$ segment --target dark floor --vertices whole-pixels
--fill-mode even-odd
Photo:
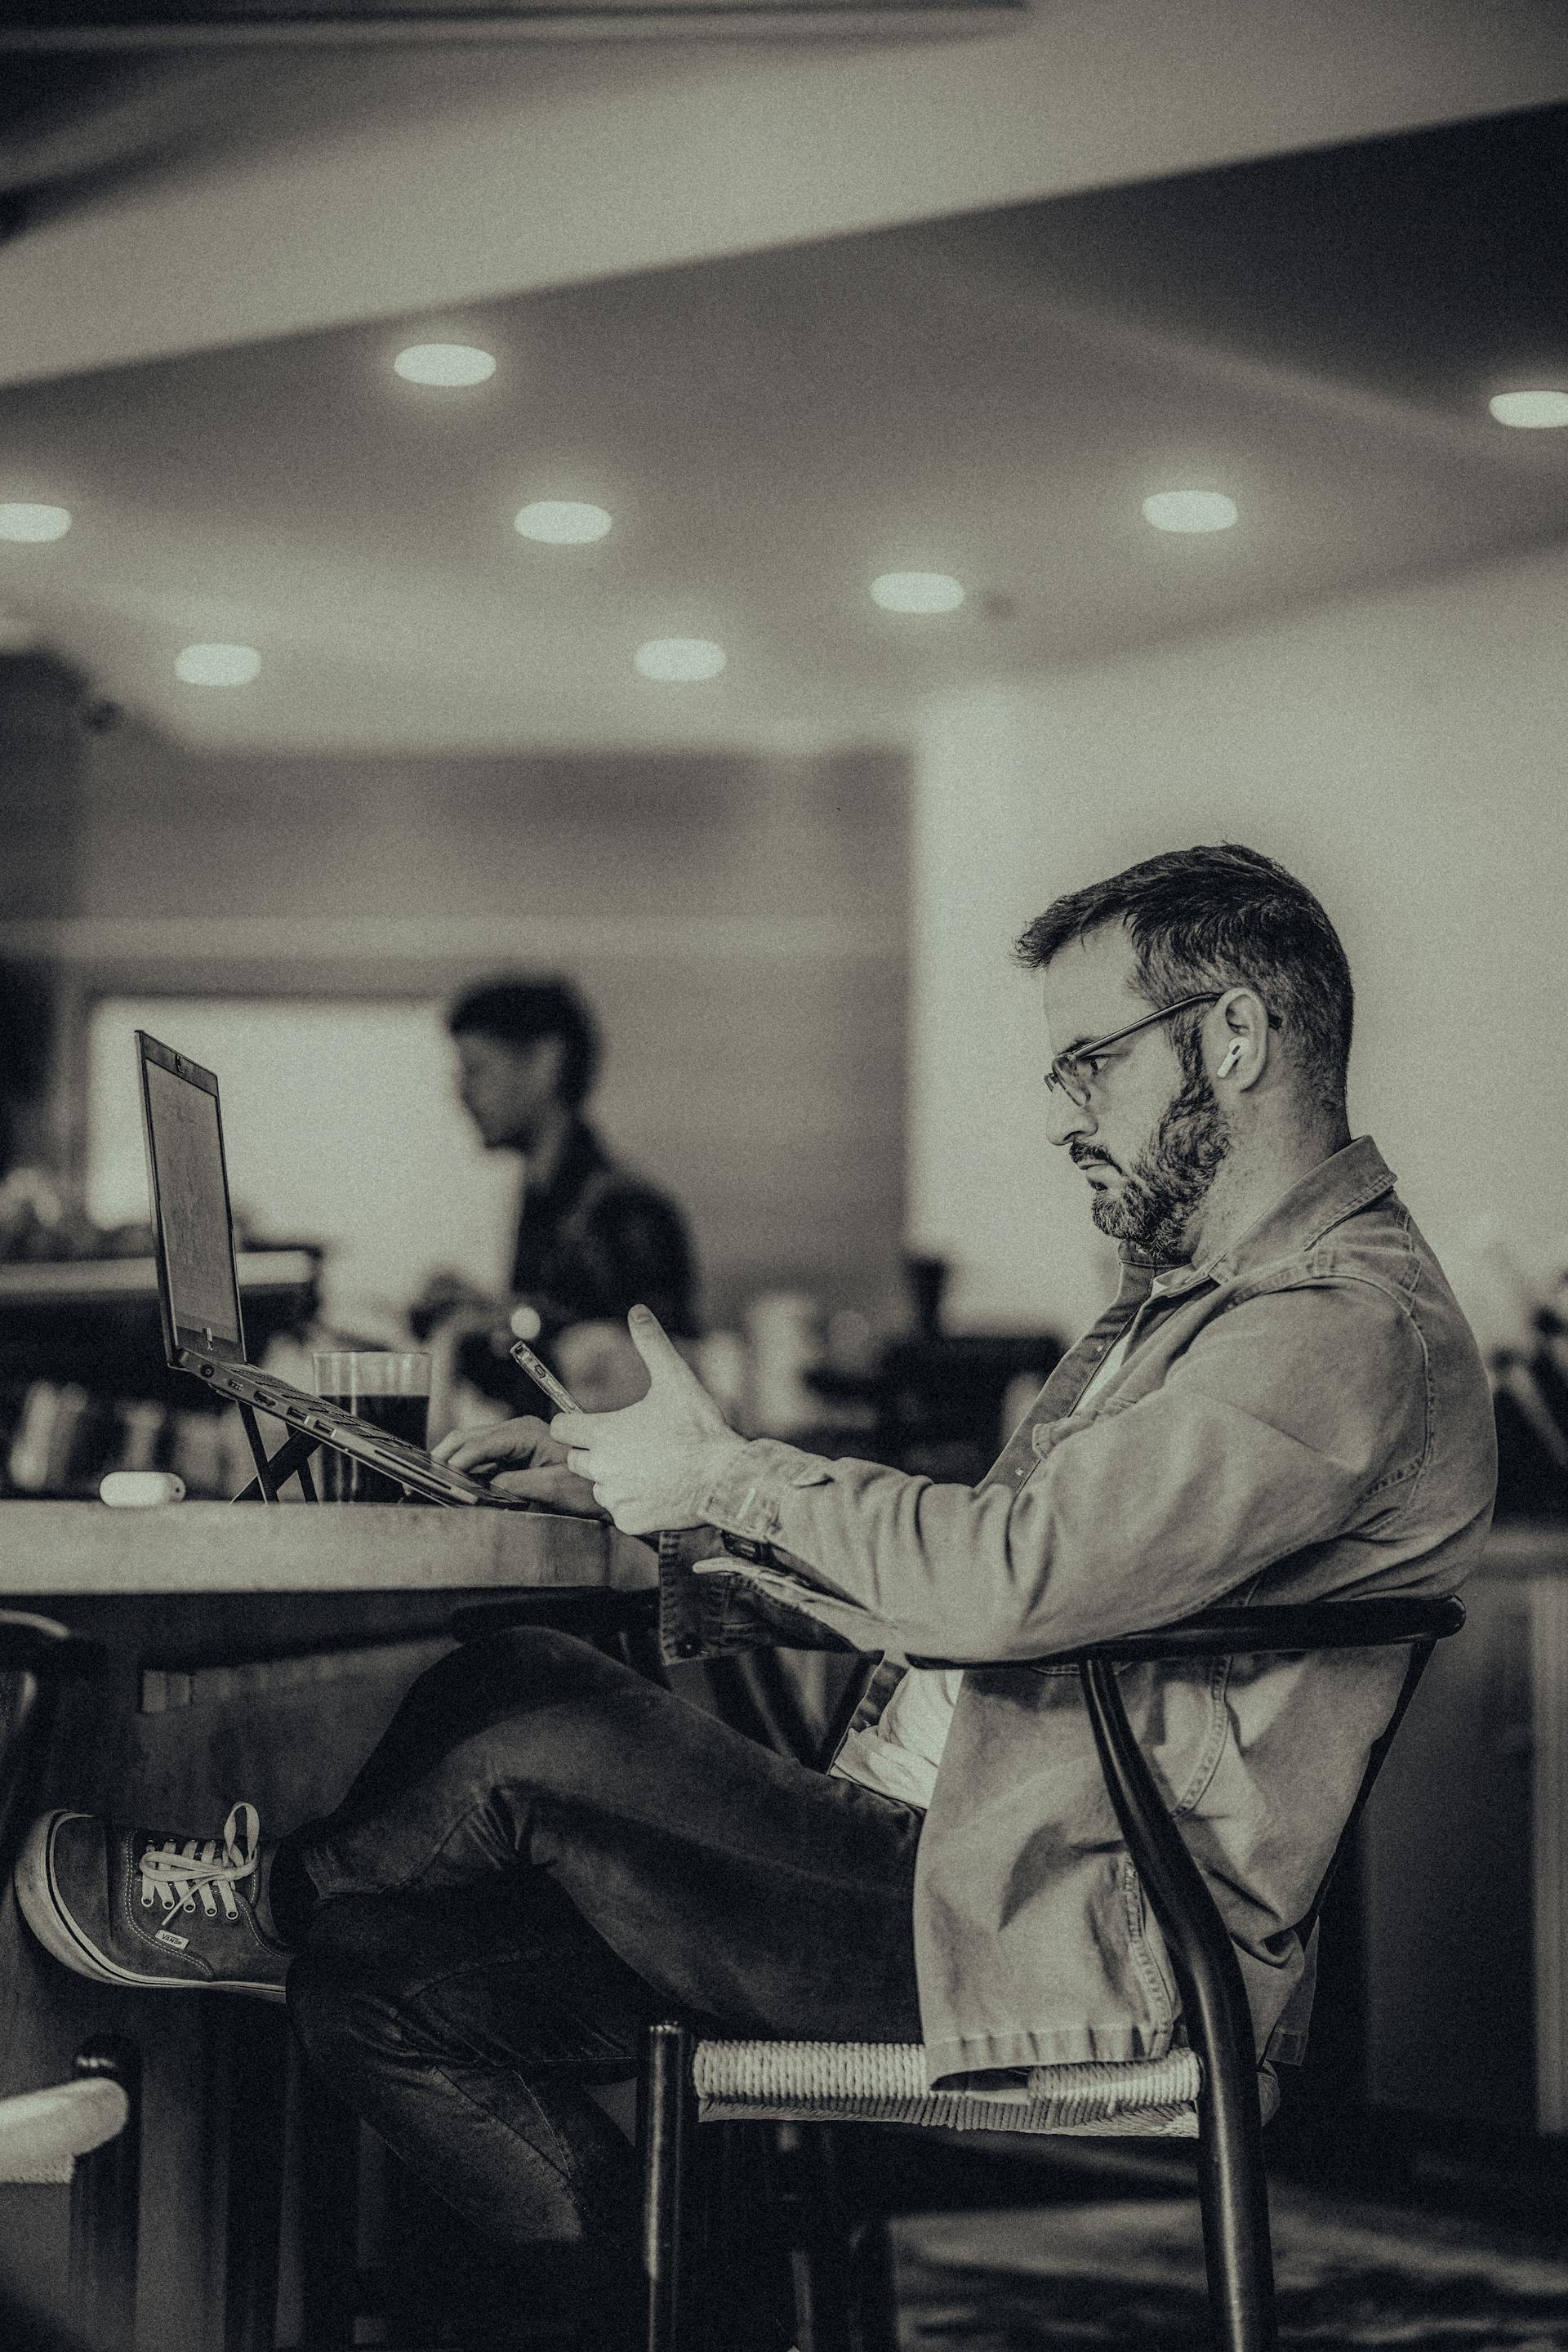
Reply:
[[[1211,2352],[1196,2206],[1183,2197],[973,2212],[914,2214],[895,2224],[902,2352]],[[1284,2347],[1386,2347],[1394,2352],[1568,2352],[1568,2230],[1527,2233],[1502,2224],[1345,2201],[1278,2184],[1271,2199]]]

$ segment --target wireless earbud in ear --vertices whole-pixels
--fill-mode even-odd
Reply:
[[[1243,1041],[1238,1039],[1233,1042],[1218,1066],[1215,1077],[1222,1078],[1228,1076],[1243,1051]]]

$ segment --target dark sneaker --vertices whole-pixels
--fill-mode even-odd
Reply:
[[[62,1810],[39,1817],[30,1831],[14,1872],[17,1901],[34,1936],[54,1957],[77,1973],[116,1985],[158,1989],[223,1990],[281,2000],[290,1952],[260,1927],[255,1908],[260,1828],[255,1807],[242,1802],[232,1809],[219,1838],[202,1840],[121,1826],[84,1813]]]

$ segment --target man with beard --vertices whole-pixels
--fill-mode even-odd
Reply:
[[[649,1392],[625,1411],[520,1423],[448,1445],[449,1457],[545,1501],[601,1507],[626,1532],[659,1536],[666,1654],[688,1658],[763,1640],[884,1653],[857,1720],[826,1776],[776,1758],[578,1643],[520,1633],[444,1660],[421,1680],[339,1811],[268,1848],[235,1834],[205,1846],[61,1813],[36,1825],[18,1877],[29,1923],[67,1964],[121,1983],[288,1985],[296,2026],[316,2064],[429,2183],[535,2273],[545,2242],[580,2257],[597,2342],[629,2342],[634,2203],[631,2154],[580,2086],[584,2069],[629,2072],[644,2020],[671,2003],[731,2033],[924,2042],[931,2084],[1022,2095],[1033,2065],[1163,2055],[1181,2029],[1171,1969],[1107,1801],[1075,1677],[906,1667],[907,1656],[1018,1661],[1183,1617],[1209,1604],[1451,1590],[1478,1557],[1490,1514],[1494,1465],[1489,1392],[1469,1330],[1370,1139],[1350,1139],[1344,1090],[1352,999],[1343,950],[1318,900],[1268,858],[1226,845],[1170,854],[1058,900],[1023,934],[1021,961],[1043,974],[1052,1136],[1085,1171],[1096,1223],[1121,1244],[1118,1296],[1064,1359],[980,1486],[958,1487],[735,1434],[648,1313],[629,1318]],[[1234,1937],[1263,2058],[1300,2057],[1311,1988],[1302,1922],[1405,1674],[1396,1650],[1141,1667],[1122,1677],[1128,1708]],[[176,1951],[156,1947],[171,1889],[217,1884],[227,1909],[180,1911]]]

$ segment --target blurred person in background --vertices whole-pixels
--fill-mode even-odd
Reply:
[[[526,1170],[506,1302],[484,1297],[457,1277],[436,1276],[416,1312],[416,1327],[450,1347],[458,1374],[495,1402],[509,1405],[538,1400],[507,1356],[509,1313],[525,1310],[516,1328],[538,1344],[584,1405],[603,1411],[634,1401],[646,1387],[646,1373],[626,1333],[626,1318],[633,1304],[649,1304],[672,1337],[689,1340],[698,1335],[694,1261],[685,1219],[668,1197],[616,1162],[585,1114],[603,1056],[598,1024],[578,991],[561,977],[504,976],[469,989],[452,1005],[447,1023],[457,1051],[458,1094],[487,1150],[520,1154]]]

